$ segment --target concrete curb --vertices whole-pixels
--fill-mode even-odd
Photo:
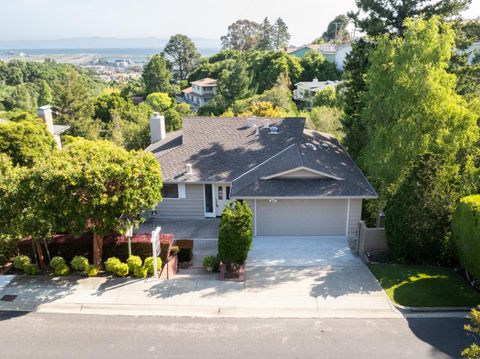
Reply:
[[[394,306],[399,310],[403,312],[418,313],[428,313],[449,312],[470,312],[471,308],[469,307],[415,307],[403,306],[392,302],[389,297],[389,299],[393,306]]]
[[[35,307],[29,306],[20,306],[4,307],[0,310],[9,311],[21,311],[47,313],[80,314],[112,315],[135,316],[159,316],[182,317],[215,318],[233,318],[306,319],[324,318],[341,319],[349,318],[354,319],[398,319],[403,317],[400,313],[371,310],[356,310],[352,309],[334,310],[327,310],[280,308],[269,308],[265,309],[222,306],[204,306],[176,305],[160,306],[153,304],[134,305],[128,304],[94,304],[62,303],[44,303]]]

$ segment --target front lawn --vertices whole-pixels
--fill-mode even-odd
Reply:
[[[472,307],[480,303],[480,293],[475,290],[465,281],[451,268],[422,266],[379,264],[370,264],[369,268],[374,275],[379,281],[392,301],[402,306],[421,307]]]

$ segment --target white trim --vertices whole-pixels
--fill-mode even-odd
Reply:
[[[377,196],[295,196],[290,197],[284,196],[286,197],[270,196],[244,196],[236,197],[238,196],[233,196],[230,198],[239,199],[275,199],[280,200],[303,199],[356,199],[376,199],[379,197]]]
[[[319,171],[304,166],[300,166],[286,171],[276,173],[260,178],[266,180],[270,179],[284,175],[301,170],[302,170],[316,174],[320,175],[323,177],[328,177],[337,180],[343,180],[345,179],[335,176]]]
[[[266,160],[262,162],[256,166],[247,171],[241,175],[232,180],[232,183],[240,178],[256,169],[261,166],[265,163],[269,161],[282,153],[291,147],[297,144],[295,143],[293,143],[293,144],[284,149]]]
[[[346,237],[348,237],[349,227],[350,211],[350,198],[348,198],[347,203],[347,207],[346,224]]]
[[[181,183],[179,183],[178,186],[178,198],[181,199],[185,199],[186,197],[186,185]]]
[[[257,201],[255,198],[254,203],[254,236],[256,236],[257,232]]]

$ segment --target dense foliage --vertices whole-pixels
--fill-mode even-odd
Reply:
[[[456,253],[463,267],[478,281],[480,281],[480,220],[480,195],[471,195],[461,199],[455,211],[452,222],[452,230]]]
[[[480,306],[475,307],[477,308],[472,308],[470,315],[470,324],[465,326],[465,330],[466,330],[474,335],[477,342],[480,338]],[[468,359],[480,359],[480,346],[474,342],[470,347],[462,351],[462,356]]]
[[[252,227],[253,219],[253,215],[251,210],[246,202],[243,203],[236,201],[225,207],[222,213],[222,217],[220,225],[218,244],[218,251],[219,259],[225,264],[243,264],[246,259],[252,243],[253,233]]]

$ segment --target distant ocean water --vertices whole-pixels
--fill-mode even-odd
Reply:
[[[6,56],[10,55],[17,56],[21,53],[25,54],[25,56],[54,55],[83,55],[81,54],[95,55],[101,58],[125,58],[140,61],[145,61],[148,57],[161,52],[163,50],[160,46],[159,48],[66,48],[42,49],[38,48],[32,49],[0,49],[0,56]],[[199,48],[198,50],[202,55],[207,56],[211,55],[219,51],[219,49],[209,48]]]

